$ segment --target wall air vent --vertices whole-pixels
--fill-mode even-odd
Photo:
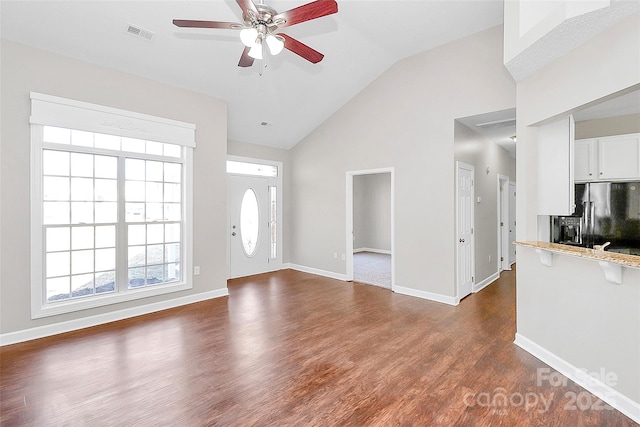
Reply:
[[[488,122],[484,123],[477,124],[474,126],[484,129],[491,129],[507,127],[516,125],[516,119],[514,118],[508,118],[510,119],[506,119]]]
[[[155,33],[152,32],[128,23],[127,28],[127,33],[133,36],[135,36],[143,39],[149,41],[151,41]]]

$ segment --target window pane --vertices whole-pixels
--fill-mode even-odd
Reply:
[[[99,226],[95,228],[95,248],[112,247],[116,247],[116,230],[115,226]]]
[[[101,134],[95,134],[95,141],[94,143],[96,148],[101,148],[115,150],[120,150],[120,136]]]
[[[252,175],[270,177],[278,177],[278,169],[276,166],[250,163],[234,161],[227,161],[227,173],[241,174],[246,175]]]
[[[43,221],[45,225],[50,224],[69,224],[70,220],[70,206],[69,202],[43,202]]]
[[[181,157],[182,155],[182,150],[180,146],[178,145],[164,143],[164,154],[165,156],[174,157]]]
[[[128,267],[144,266],[146,261],[146,246],[130,246],[128,249]]]
[[[146,161],[146,180],[151,181],[163,181],[163,163],[155,161]]]
[[[93,177],[93,155],[89,154],[71,153],[71,175],[79,177]]]
[[[125,210],[126,208],[126,222],[143,222],[145,219],[145,203],[126,203]]]
[[[161,221],[164,219],[162,203],[146,203],[146,221]]]
[[[46,256],[46,277],[52,277],[68,275],[70,270],[70,257],[69,252],[56,252],[54,253],[48,253]]]
[[[128,225],[128,245],[142,245],[146,243],[146,225]]]
[[[180,239],[180,224],[174,223],[176,224],[166,224],[165,227],[165,242],[178,242]]]
[[[168,184],[164,184],[164,202],[181,202],[181,184],[170,184],[166,183]]]
[[[67,276],[64,277],[56,278],[46,280],[46,289],[47,301],[52,301],[66,299],[70,298],[70,278]]]
[[[146,182],[146,202],[163,202],[163,187],[162,183],[152,182]]]
[[[181,205],[178,203],[164,203],[164,212],[165,210],[164,216],[165,220],[170,221],[180,221],[181,217]]]
[[[43,171],[44,175],[54,175],[69,176],[70,172],[70,154],[67,152],[63,152],[48,150],[43,150]]]
[[[145,153],[145,142],[144,140],[122,137],[122,151],[126,151],[140,153]]]
[[[145,267],[139,268],[132,268],[128,270],[128,274],[129,288],[134,288],[146,285],[146,280]]]
[[[163,263],[164,245],[148,245],[147,248],[147,264],[159,264]]]
[[[94,250],[82,250],[80,251],[73,251],[71,257],[71,274],[78,274],[92,272],[94,271]]]
[[[97,249],[95,252],[95,270],[100,271],[113,270],[116,266],[116,255],[115,248],[109,248],[107,249]]]
[[[93,187],[94,180],[89,178],[71,178],[71,200],[76,201],[90,201],[94,200]]]
[[[70,187],[69,178],[63,177],[55,177],[45,176],[43,179],[43,200],[58,201],[69,201]]]
[[[147,226],[147,244],[164,243],[164,228],[163,224],[151,224]]]
[[[81,275],[71,276],[71,289],[72,297],[78,297],[90,295],[94,293],[94,274],[85,274]]]
[[[172,182],[181,183],[181,165],[174,163],[164,163],[164,182]]]
[[[162,265],[153,266],[147,267],[147,285],[150,285],[164,282],[163,274],[164,272],[164,266]]]
[[[58,227],[54,228],[46,228],[46,251],[48,252],[68,250],[70,249],[70,231],[69,227]]]
[[[93,223],[93,202],[71,202],[71,220],[73,224],[86,224]]]
[[[179,243],[175,243],[173,244],[169,244],[165,245],[165,258],[164,262],[174,263],[176,262],[180,262],[180,245]]]
[[[244,250],[247,256],[252,256],[256,251],[259,235],[259,216],[258,201],[255,193],[253,189],[247,189],[244,195],[241,203],[240,218],[240,234]]]
[[[166,265],[165,266],[165,281],[171,281],[180,279],[180,264],[178,263],[171,263]]]
[[[94,227],[72,227],[72,250],[86,249],[94,248]]]
[[[145,201],[145,195],[146,189],[145,182],[137,181],[126,181],[125,186],[125,197],[127,201]]]
[[[95,168],[95,177],[102,178],[108,178],[117,179],[117,157],[103,156],[96,155],[94,156]]]
[[[95,223],[117,223],[117,202],[95,202]]]
[[[82,146],[89,147],[93,147],[93,133],[84,131],[72,130],[71,133],[71,141],[72,145]]]
[[[95,179],[95,201],[117,201],[117,181],[112,179]]]
[[[48,126],[43,126],[43,140],[46,142],[64,144],[70,144],[70,130],[61,128]]]
[[[95,293],[102,293],[111,292],[115,291],[116,280],[115,279],[115,271],[108,272],[98,273],[97,272],[95,282]]]
[[[163,153],[163,146],[164,144],[156,142],[150,141],[146,141],[146,154],[162,155]]]
[[[145,160],[132,159],[128,158],[125,161],[125,178],[128,180],[145,180]]]

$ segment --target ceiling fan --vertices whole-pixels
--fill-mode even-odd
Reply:
[[[338,12],[338,6],[335,0],[317,0],[312,2],[281,13],[262,3],[256,4],[251,0],[236,0],[243,12],[243,24],[217,21],[187,20],[174,19],[173,24],[180,27],[229,29],[240,30],[240,38],[245,47],[238,64],[241,67],[249,67],[253,65],[255,59],[263,60],[267,49],[272,55],[276,55],[285,48],[313,63],[318,63],[323,59],[324,55],[290,36],[283,33],[275,33],[278,29],[332,14]]]

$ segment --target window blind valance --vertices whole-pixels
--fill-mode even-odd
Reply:
[[[31,111],[30,124],[47,125],[134,138],[146,140],[176,144],[192,148],[196,148],[195,133],[196,125],[188,123],[110,107],[33,92],[31,92]]]

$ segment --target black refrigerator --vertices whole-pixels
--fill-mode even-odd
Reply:
[[[557,243],[570,244],[589,248],[609,242],[608,251],[636,255],[640,255],[640,181],[634,182],[605,182],[576,184],[575,193],[575,211],[573,215],[562,217],[552,217],[552,241]]]

